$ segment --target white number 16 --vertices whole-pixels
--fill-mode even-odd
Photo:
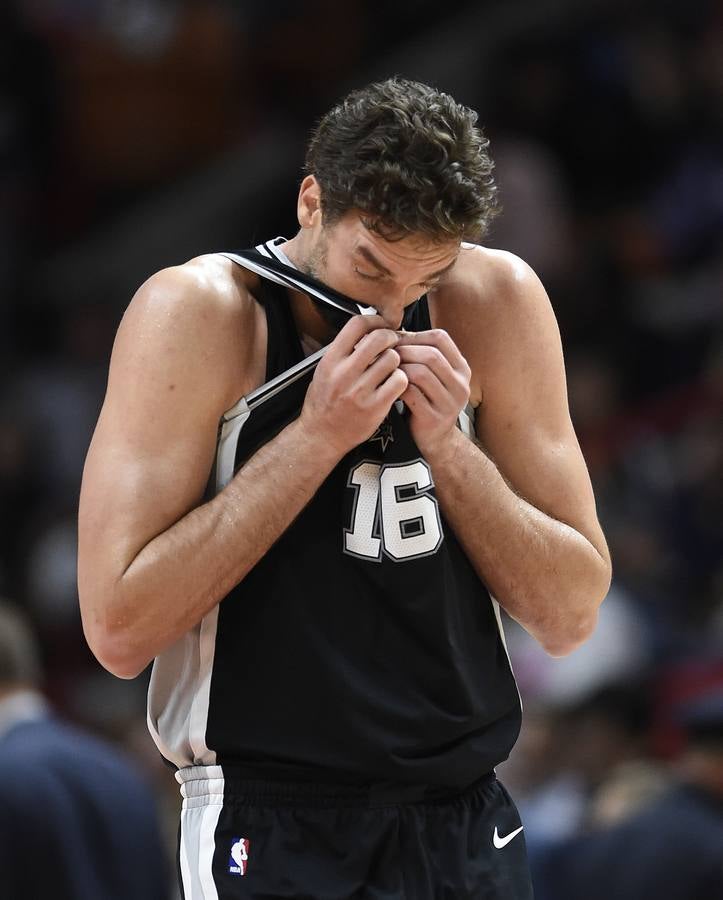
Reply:
[[[356,493],[350,529],[344,529],[344,547],[346,552],[356,556],[380,560],[383,549],[392,559],[400,561],[432,554],[438,549],[443,537],[437,501],[428,491],[433,485],[429,468],[423,460],[419,459],[412,463],[397,465],[381,465],[370,462],[362,462],[350,471],[348,484]],[[379,537],[374,532],[377,521]]]

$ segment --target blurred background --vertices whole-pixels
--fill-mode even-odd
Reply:
[[[429,82],[476,109],[491,142],[504,211],[484,243],[516,252],[536,269],[551,296],[564,338],[572,415],[587,459],[616,573],[595,638],[567,659],[550,660],[510,622],[509,645],[527,715],[520,743],[501,773],[521,807],[533,856],[580,835],[598,835],[657,800],[677,778],[687,745],[686,710],[723,681],[723,6],[719,0],[513,0],[461,2],[355,0],[258,3],[253,0],[6,0],[0,8],[0,593],[27,611],[41,639],[47,696],[64,716],[124,747],[153,784],[172,856],[177,826],[176,784],[146,734],[144,708],[147,674],[133,682],[115,680],[95,663],[82,638],[75,585],[77,500],[84,457],[101,403],[114,332],[133,292],[153,271],[203,253],[236,248],[295,230],[295,199],[308,131],[316,118],[347,90],[395,73]],[[541,897],[553,881],[543,864],[535,871]]]

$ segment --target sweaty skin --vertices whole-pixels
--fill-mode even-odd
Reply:
[[[398,397],[410,407],[412,435],[430,465],[443,511],[483,580],[506,609],[555,656],[570,652],[590,634],[610,579],[610,561],[596,514],[590,481],[569,417],[559,333],[547,296],[532,270],[511,254],[451,243],[440,245],[410,238],[392,244],[369,230],[356,210],[328,229],[323,227],[317,182],[310,176],[302,183],[298,207],[300,231],[284,248],[292,261],[338,290],[378,310],[379,316],[354,317],[341,331],[318,366],[299,418],[261,448],[213,500],[201,502],[214,457],[218,420],[237,399],[264,382],[266,319],[254,296],[257,278],[219,255],[202,257],[156,274],[137,291],[121,323],[112,356],[107,394],[85,465],[79,515],[79,591],[84,629],[91,649],[104,666],[121,677],[134,677],[156,656],[195,625],[244,577],[300,512],[343,455],[373,433]],[[427,291],[434,330],[417,334],[397,334],[404,307]],[[325,323],[306,296],[292,294],[292,309],[300,331],[325,342],[329,337]],[[454,423],[469,399],[476,408],[477,444],[462,435]]]

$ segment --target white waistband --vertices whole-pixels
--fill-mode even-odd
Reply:
[[[175,775],[177,781],[180,785],[180,792],[184,802],[184,809],[187,805],[186,800],[203,800],[205,804],[222,804],[224,795],[224,777],[222,767],[216,764],[215,766],[195,766],[179,769]]]

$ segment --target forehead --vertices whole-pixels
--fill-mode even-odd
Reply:
[[[359,253],[364,249],[371,251],[376,259],[392,270],[417,267],[431,270],[444,267],[453,261],[459,252],[461,244],[456,240],[441,242],[435,241],[423,234],[411,234],[399,240],[387,240],[381,235],[370,230],[364,223],[362,214],[356,211],[350,211],[329,229],[329,240],[346,253]]]

